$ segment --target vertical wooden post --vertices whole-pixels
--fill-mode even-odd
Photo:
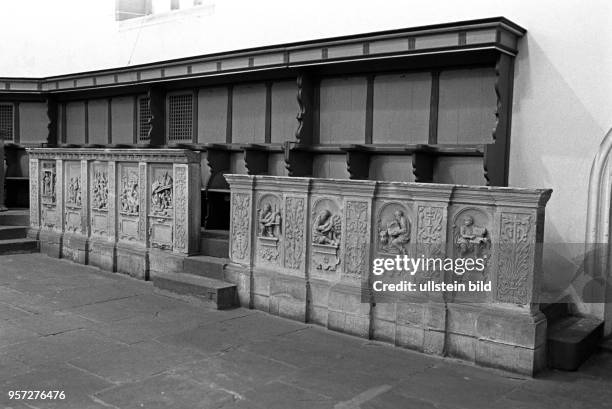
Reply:
[[[487,185],[494,186],[507,186],[508,182],[508,171],[510,144],[510,139],[513,79],[514,75],[514,60],[509,56],[503,53],[499,55],[495,68],[496,79],[495,90],[497,96],[496,119],[493,135],[494,143],[485,146],[484,163],[484,175],[487,181]]]
[[[166,142],[165,132],[166,134],[166,124],[165,111],[166,99],[164,90],[158,87],[151,87],[148,92],[149,102],[151,117],[149,121],[150,128],[149,131],[149,143],[157,146],[164,145]]]
[[[56,99],[52,97],[48,97],[46,101],[47,107],[47,111],[46,113],[48,121],[47,128],[48,132],[46,142],[48,146],[57,146],[59,141],[58,140],[58,104]]]
[[[5,131],[2,129],[0,129],[0,211],[6,211],[7,209],[5,205],[5,196],[4,192],[5,188],[5,158],[4,145]]]

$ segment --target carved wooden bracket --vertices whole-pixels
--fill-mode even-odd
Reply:
[[[346,157],[347,169],[350,179],[363,180],[369,179],[370,153],[358,146],[346,147],[341,149],[346,152]]]
[[[413,172],[415,178],[415,182],[424,183],[433,182],[433,173],[436,156],[434,154],[426,145],[419,145],[413,154],[412,160]]]
[[[252,145],[244,145],[243,150],[244,155],[243,157],[246,169],[249,175],[260,175],[268,173],[268,152],[260,146],[254,144]]]
[[[210,144],[206,146],[207,156],[207,164],[209,168],[211,174],[207,188],[209,188],[212,182],[216,179],[215,176],[225,173],[230,171],[230,159],[231,151],[229,150],[223,145]]]
[[[312,153],[293,142],[286,141],[283,145],[285,165],[289,176],[293,176],[297,177],[304,176],[311,176],[313,171],[313,160]]]

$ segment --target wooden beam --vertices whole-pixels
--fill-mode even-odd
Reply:
[[[428,144],[437,144],[438,134],[438,124],[439,102],[439,89],[440,71],[436,70],[431,72],[431,83],[430,106],[429,131]]]
[[[232,143],[232,132],[233,110],[233,86],[229,85],[227,88],[227,104],[226,127],[226,143]]]

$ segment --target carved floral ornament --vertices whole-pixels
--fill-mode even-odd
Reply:
[[[285,267],[289,268],[298,269],[302,265],[303,261],[305,237],[305,198],[295,197],[287,197],[285,204],[285,210],[286,220],[284,236],[285,238]]]
[[[232,194],[232,206],[231,215],[232,219],[231,244],[231,254],[233,259],[242,261],[246,259],[247,251],[249,248],[249,229],[250,219],[251,197],[247,194],[241,193]]]

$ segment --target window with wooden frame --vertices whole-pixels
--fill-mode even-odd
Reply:
[[[168,94],[167,105],[167,134],[169,143],[182,142],[192,142],[193,138],[193,124],[194,120],[193,103],[193,93],[182,93]]]
[[[143,96],[138,98],[138,142],[149,142],[150,140],[149,132],[151,127],[150,122],[151,117],[152,117],[149,103],[150,99],[148,96]]]
[[[14,104],[13,103],[0,103],[0,138],[2,138],[6,141],[12,141],[14,138],[15,109]]]

